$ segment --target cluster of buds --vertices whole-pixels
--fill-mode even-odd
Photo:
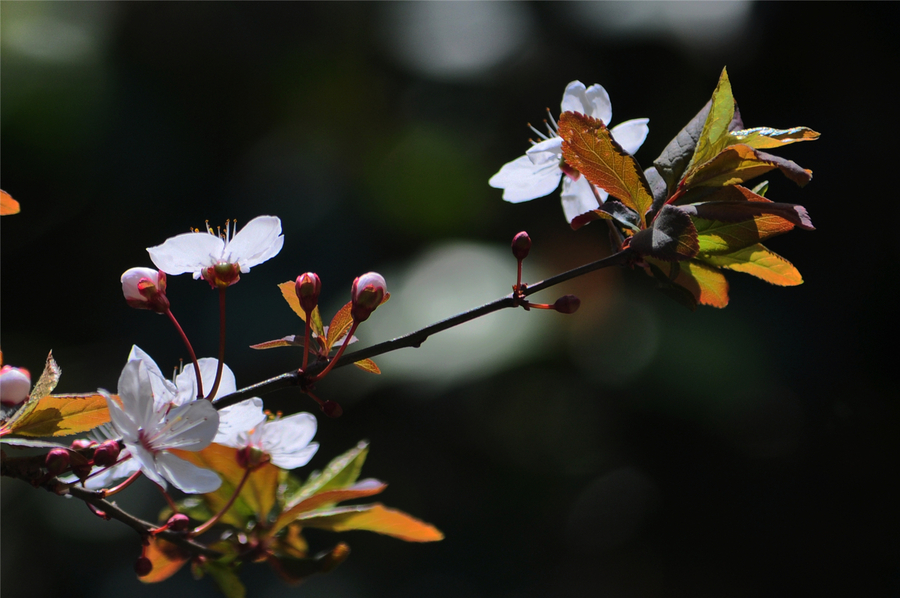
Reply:
[[[522,263],[529,254],[533,242],[527,232],[523,231],[516,234],[513,239],[511,245],[512,252],[517,261],[517,281],[513,288],[513,297],[516,305],[521,305],[526,311],[532,308],[553,310],[565,314],[571,314],[576,312],[580,306],[580,299],[573,295],[565,295],[559,299],[553,305],[529,302],[525,297],[526,285],[522,283]]]

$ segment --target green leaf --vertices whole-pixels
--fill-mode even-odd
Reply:
[[[346,488],[321,491],[294,504],[289,504],[285,510],[278,516],[269,533],[274,534],[295,520],[302,514],[317,509],[330,506],[343,501],[371,496],[382,492],[388,485],[375,479],[366,479]]]
[[[640,215],[641,229],[646,227],[645,216],[653,203],[653,199],[648,182],[637,161],[616,142],[602,121],[579,113],[564,112],[559,119],[559,133],[563,139],[562,148],[565,161],[571,166],[576,169],[592,183],[605,190]]]
[[[678,261],[690,259],[696,255],[699,249],[697,232],[690,216],[680,208],[670,205],[664,205],[649,228],[639,232],[632,237],[629,247],[646,256],[651,256],[664,261]]]
[[[433,526],[400,511],[387,508],[379,503],[364,505],[346,507],[341,507],[326,511],[317,511],[298,517],[303,526],[324,529],[339,532],[354,530],[366,530],[392,536],[409,542],[426,542],[443,540],[443,534]]]
[[[769,187],[769,182],[767,180],[759,183],[751,190],[753,194],[755,194],[761,197],[765,197]]]
[[[742,183],[771,170],[778,168],[786,177],[803,187],[812,177],[812,171],[804,169],[792,161],[770,154],[758,151],[746,145],[741,144],[727,147],[712,159],[694,168],[684,180],[684,186],[728,186]]]
[[[332,460],[326,468],[320,472],[314,472],[298,492],[291,496],[287,497],[287,504],[295,504],[317,493],[329,490],[346,488],[354,484],[357,480],[368,452],[369,444],[365,441],[361,441],[352,449]]]
[[[749,274],[772,284],[783,286],[795,286],[803,283],[802,277],[795,267],[788,261],[779,255],[769,250],[760,244],[756,244],[726,255],[704,256],[703,261],[719,267]]]
[[[745,144],[757,149],[766,149],[779,147],[801,141],[810,141],[818,139],[821,134],[806,127],[796,127],[786,130],[782,130],[765,127],[756,127],[756,128],[736,130],[729,133],[729,144]]]
[[[735,113],[735,102],[726,69],[723,70],[711,100],[711,106],[696,146],[695,152],[687,168],[689,172],[695,165],[703,164],[719,154],[728,142],[728,129]]]

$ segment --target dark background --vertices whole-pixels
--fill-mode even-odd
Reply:
[[[229,291],[228,361],[243,386],[298,366],[292,351],[252,352],[246,345],[297,332],[298,324],[273,285],[313,269],[324,278],[323,302],[332,311],[348,299],[351,279],[369,269],[384,272],[395,297],[359,330],[363,344],[376,342],[507,293],[516,267],[506,248],[513,234],[525,228],[536,242],[525,275],[534,279],[595,259],[608,251],[601,226],[569,231],[554,195],[525,204],[508,205],[486,179],[523,152],[547,105],[555,114],[567,82],[602,83],[613,98],[614,122],[649,116],[651,133],[636,158],[646,166],[708,99],[725,64],[747,126],[811,126],[823,139],[779,151],[816,174],[804,190],[773,174],[769,198],[806,205],[818,231],[796,231],[767,245],[794,262],[806,280],[799,288],[778,288],[742,275],[731,275],[731,306],[689,312],[660,294],[640,271],[595,273],[544,294],[576,293],[585,303],[577,315],[499,313],[378,361],[386,373],[376,382],[355,371],[337,370],[318,390],[345,405],[344,418],[320,421],[314,469],[366,437],[373,445],[363,473],[391,483],[382,500],[439,526],[447,539],[422,546],[364,532],[309,534],[315,550],[346,540],[354,553],[336,572],[289,591],[264,565],[242,572],[251,596],[602,596],[897,596],[900,592],[895,491],[898,411],[893,383],[896,246],[882,224],[899,217],[889,175],[894,137],[897,4],[778,3],[414,4],[370,3],[22,3],[2,2],[2,186],[22,203],[22,213],[2,221],[2,344],[4,361],[39,372],[50,348],[64,371],[58,392],[113,388],[131,345],[136,342],[168,370],[184,352],[164,318],[124,306],[118,278],[127,267],[151,265],[144,249],[195,226],[274,213],[284,221],[285,249]],[[211,582],[193,582],[186,570],[159,586],[143,586],[132,574],[138,538],[122,524],[95,519],[85,506],[2,480],[2,589],[4,596],[214,596]],[[169,297],[200,355],[213,355],[216,345],[216,297],[202,281],[170,277]],[[120,503],[150,518],[163,503],[147,485],[120,494]],[[264,397],[271,409],[315,411],[309,398],[287,391]]]

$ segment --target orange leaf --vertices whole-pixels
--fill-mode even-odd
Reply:
[[[592,183],[604,189],[611,195],[636,212],[640,217],[642,229],[646,226],[645,215],[653,203],[653,197],[644,174],[636,160],[617,143],[601,120],[573,112],[566,112],[561,115],[559,122],[559,132],[563,139],[562,148],[565,161],[576,169]]]
[[[6,427],[5,432],[34,437],[63,436],[84,432],[109,422],[110,418],[105,398],[99,394],[90,394],[86,395],[48,395],[35,401],[27,414],[17,418]]]
[[[695,260],[679,262],[680,270],[674,282],[690,291],[699,303],[723,309],[728,303],[728,283],[725,277],[718,269]]]
[[[150,560],[153,566],[151,573],[138,579],[145,583],[155,583],[163,581],[175,574],[191,557],[189,553],[176,545],[161,538],[153,536],[148,536],[149,543],[144,552],[144,556]]]
[[[373,504],[338,508],[326,511],[315,512],[296,518],[304,526],[325,529],[338,532],[354,530],[366,530],[392,536],[409,542],[426,542],[443,540],[444,536],[438,529],[401,511],[390,509],[379,503]]]
[[[306,318],[305,312],[300,305],[299,300],[296,294],[294,281],[287,281],[278,285],[283,297],[287,302],[293,311],[305,322]],[[323,337],[324,333],[322,322],[317,305],[312,312],[313,320],[311,324],[311,328],[318,336]]]
[[[788,261],[779,255],[769,250],[759,243],[730,254],[704,257],[704,261],[716,266],[746,273],[776,285],[783,286],[795,286],[803,283],[802,277],[797,269]]]
[[[381,493],[388,485],[375,479],[366,479],[346,488],[321,492],[303,500],[296,504],[285,509],[279,516],[272,528],[270,533],[274,534],[285,526],[297,519],[300,515],[326,505],[374,495]]]
[[[326,343],[327,347],[328,352],[335,342],[341,339],[348,332],[352,325],[353,321],[351,314],[352,302],[349,302],[340,308],[333,318],[328,328]]]
[[[0,216],[16,214],[20,212],[20,207],[18,202],[12,198],[10,194],[4,191],[0,190]]]

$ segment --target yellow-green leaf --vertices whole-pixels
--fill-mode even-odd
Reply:
[[[795,227],[793,223],[775,214],[761,214],[738,222],[724,222],[699,218],[693,219],[698,235],[699,249],[700,255],[715,254],[729,254],[757,243],[769,237],[789,231]]]
[[[711,107],[699,138],[690,164],[687,169],[688,173],[693,166],[703,164],[718,154],[727,144],[728,128],[734,116],[735,102],[726,69],[723,70],[711,100]]]
[[[371,496],[382,492],[388,485],[375,479],[366,479],[346,488],[322,491],[302,500],[295,504],[289,506],[279,515],[269,533],[273,534],[297,519],[301,515],[310,511],[326,506],[349,500]]]
[[[361,441],[352,449],[332,460],[322,472],[313,473],[304,485],[287,498],[287,504],[296,504],[300,501],[321,492],[328,490],[345,488],[355,483],[358,477],[368,452],[369,444],[365,441]]]
[[[641,229],[646,227],[645,215],[654,201],[648,183],[642,170],[634,158],[615,141],[605,125],[601,120],[573,112],[566,112],[561,115],[559,122],[559,133],[563,140],[562,147],[564,159],[571,166],[576,169],[592,183],[605,190],[640,215]]]
[[[238,498],[223,518],[223,522],[240,527],[246,524],[247,516],[252,514],[258,520],[265,521],[274,506],[278,484],[279,469],[268,462],[254,470],[245,483]],[[246,472],[238,463],[236,457],[237,449],[213,443],[201,451],[170,450],[176,455],[200,467],[209,469],[219,474],[223,481],[222,486],[214,492],[202,495],[212,512],[219,512],[231,497]]]
[[[757,244],[726,255],[704,256],[703,261],[719,267],[749,274],[772,284],[783,286],[795,286],[803,283],[802,277],[797,269],[788,261],[779,255],[769,250],[761,244]]]
[[[812,177],[812,171],[804,169],[792,161],[756,150],[747,145],[739,144],[727,147],[710,160],[695,167],[686,177],[684,183],[685,187],[714,187],[740,184],[776,168],[791,180],[803,187]]]
[[[328,511],[319,511],[300,516],[297,520],[304,526],[340,532],[354,530],[366,530],[391,536],[410,542],[427,542],[443,540],[444,536],[437,528],[403,512],[385,507],[379,503],[375,504],[336,508]]]
[[[821,134],[806,127],[796,127],[786,130],[782,130],[765,127],[757,127],[729,132],[729,141],[733,144],[740,143],[745,144],[757,149],[766,149],[778,147],[801,141],[809,141],[818,139]]]
[[[6,426],[5,432],[23,436],[40,437],[65,436],[85,432],[108,422],[110,418],[105,398],[99,394],[89,394],[87,395],[49,395],[32,402],[26,414],[16,418]]]
[[[381,374],[380,368],[370,359],[366,359],[355,362],[354,361],[354,365],[364,371],[375,374]]]

